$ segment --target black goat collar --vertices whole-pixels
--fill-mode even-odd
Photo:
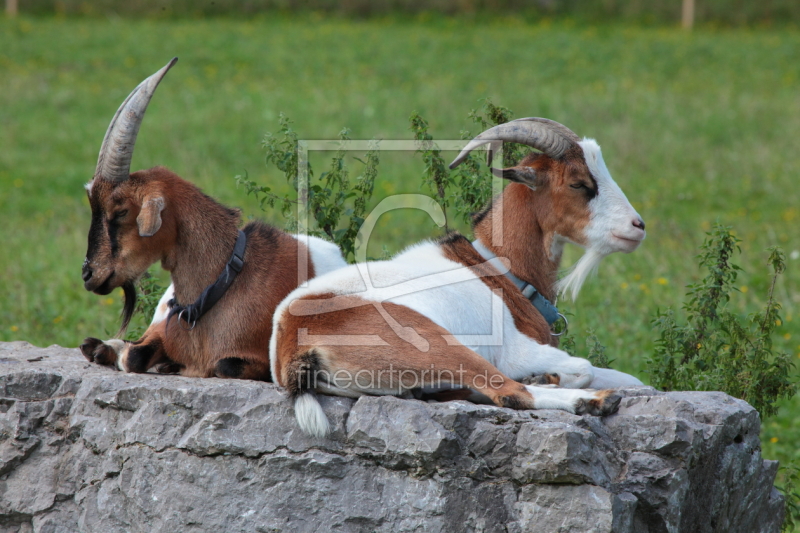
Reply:
[[[169,303],[170,310],[167,320],[167,324],[173,315],[177,314],[179,322],[184,321],[190,330],[194,328],[197,321],[219,301],[234,281],[244,265],[244,254],[247,241],[247,237],[243,231],[239,229],[237,240],[231,257],[222,272],[214,283],[206,287],[194,303],[189,305],[179,305],[174,297]]]

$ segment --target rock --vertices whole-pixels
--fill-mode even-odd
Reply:
[[[276,385],[252,381],[187,378],[156,374],[126,374],[87,363],[77,349],[39,348],[19,342],[0,344],[0,531],[51,532],[97,531],[108,532],[183,531],[270,532],[374,531],[577,532],[643,533],[648,532],[778,532],[783,519],[783,497],[772,487],[778,463],[760,458],[758,414],[748,404],[720,393],[662,393],[646,387],[624,391],[619,413],[602,419],[553,411],[518,411],[462,402],[432,403],[388,397],[320,398],[334,430],[327,439],[307,437],[296,427],[292,405]]]

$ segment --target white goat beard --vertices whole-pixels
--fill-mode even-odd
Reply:
[[[596,250],[588,249],[580,259],[571,267],[566,275],[557,282],[556,287],[559,295],[565,295],[568,293],[573,301],[576,300],[578,294],[582,286],[588,277],[596,271],[603,258],[608,255]]]

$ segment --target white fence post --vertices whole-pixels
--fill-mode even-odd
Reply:
[[[693,26],[695,15],[695,0],[683,0],[682,9],[682,26],[684,29],[691,30]]]
[[[12,18],[16,16],[18,11],[18,0],[6,0],[6,13],[9,18]]]

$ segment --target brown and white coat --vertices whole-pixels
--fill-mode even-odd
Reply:
[[[459,234],[451,234],[438,241],[416,244],[390,260],[350,266],[311,280],[307,286],[293,291],[276,309],[270,351],[273,378],[294,397],[297,420],[304,432],[324,436],[329,424],[314,394],[320,392],[355,397],[365,394],[402,394],[414,388],[432,389],[467,388],[485,396],[498,405],[522,409],[555,408],[577,413],[606,414],[615,411],[620,399],[606,390],[583,390],[642,384],[637,378],[612,370],[593,368],[589,362],[560,351],[544,318],[503,273],[507,271],[537,288],[552,302],[559,285],[557,275],[564,243],[573,242],[588,251],[559,286],[576,294],[589,272],[609,253],[634,251],[645,237],[644,223],[606,170],[598,145],[592,140],[580,140],[562,125],[543,119],[522,119],[487,132],[476,141],[509,140],[516,142],[541,134],[556,135],[555,147],[539,137],[529,144],[545,152],[530,155],[515,167],[503,170],[503,177],[512,181],[494,202],[474,218],[475,245]],[[544,385],[523,385],[517,381],[539,374]],[[520,126],[524,135],[507,131]],[[473,141],[465,152],[482,143]],[[502,232],[493,231],[501,223]]]

